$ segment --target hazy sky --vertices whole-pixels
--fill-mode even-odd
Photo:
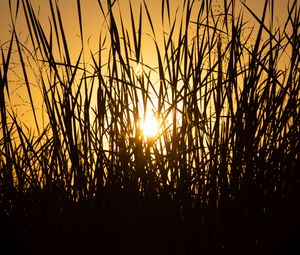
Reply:
[[[89,46],[93,52],[97,51],[100,30],[103,24],[103,17],[98,4],[98,0],[81,0],[85,41],[89,39]],[[68,42],[74,58],[77,56],[80,50],[79,27],[77,12],[77,0],[58,0]],[[0,0],[0,22],[1,26],[0,41],[0,46],[10,39],[11,22],[10,18],[8,0]],[[49,1],[45,0],[31,0],[33,7],[39,14],[40,20],[46,32],[49,25],[48,17],[50,16]],[[161,0],[147,0],[147,5],[152,16],[155,28],[161,33],[161,18]],[[275,20],[275,26],[282,25],[287,15],[287,7],[289,2],[294,2],[291,0],[274,0],[275,6]],[[153,42],[149,36],[145,36],[142,43],[144,48],[142,53],[145,63],[149,64],[149,60],[153,62],[153,53],[155,53],[155,47],[149,47],[148,45]],[[129,0],[118,0],[119,6],[126,27],[131,30]],[[22,39],[26,39],[27,35],[25,22],[23,14],[20,7],[20,12],[16,24],[18,36]],[[249,7],[260,17],[263,6],[263,1],[257,0],[245,1]],[[174,19],[174,14],[178,6],[181,6],[184,0],[170,0],[172,17]],[[143,0],[131,0],[133,12],[138,20],[139,7]],[[16,88],[9,88],[18,92],[19,96],[15,100],[15,104],[19,104],[18,100],[23,99],[19,84],[13,84]],[[147,23],[147,18],[144,12],[143,23],[144,33],[150,32],[150,27]],[[212,4],[216,6],[224,0],[214,0]],[[245,19],[251,20],[249,13],[245,10]],[[118,4],[113,9],[118,13]],[[24,112],[31,110],[22,107]],[[12,0],[14,6],[18,0]],[[198,5],[200,4],[200,1],[196,1]],[[251,21],[253,25],[255,21]]]
[[[93,52],[98,50],[99,35],[103,24],[103,16],[99,7],[98,0],[86,0],[81,2],[85,42],[89,39],[89,46]],[[67,38],[69,42],[73,42],[69,46],[75,58],[80,50],[79,27],[77,12],[77,0],[70,0],[66,1],[56,0],[59,4]],[[118,0],[113,9],[118,13],[118,4],[126,27],[131,31],[129,2],[131,2],[136,19],[138,19],[139,7],[143,0]],[[10,38],[10,20],[8,0],[0,0],[0,9],[1,13],[0,18],[1,29],[0,38],[0,46]],[[48,0],[30,0],[37,13],[39,13],[39,17],[44,29],[48,30],[49,24],[50,9]],[[161,0],[145,0],[152,17],[156,31],[162,32],[161,23]],[[293,3],[293,0],[274,0],[275,10],[275,26],[282,25],[287,15],[287,7],[289,2]],[[256,0],[245,0],[247,5],[259,16],[261,16],[264,1]],[[27,36],[24,17],[21,10],[16,23],[19,36]],[[148,49],[143,51],[144,61],[151,57],[152,52],[149,49],[148,45],[152,43],[150,36],[144,36],[142,42],[143,46],[147,45]],[[178,6],[182,6],[184,0],[170,0],[171,6],[171,13],[174,15]],[[151,33],[149,24],[147,22],[147,18],[144,12],[143,23],[143,33]],[[245,10],[245,20],[250,20],[249,26],[255,24],[254,19],[249,16],[249,12]],[[217,9],[219,4],[222,9],[223,0],[215,0],[211,2]],[[14,6],[18,0],[12,0]],[[201,1],[196,1],[199,7]],[[238,6],[240,1],[235,0]],[[105,0],[100,2],[106,3]],[[156,49],[152,47],[154,51]]]
[[[85,21],[85,27],[86,35],[91,35],[95,33],[95,29],[99,28],[99,22],[101,19],[100,9],[97,0],[90,0],[86,1],[81,1],[84,21]],[[79,31],[74,31],[74,27],[78,28],[76,15],[77,13],[76,0],[69,0],[67,1],[59,1],[58,0],[67,30],[71,33],[77,32]],[[8,0],[0,0],[0,22],[1,26],[0,43],[1,44],[9,38],[10,23],[10,17],[9,13]],[[50,14],[48,1],[44,0],[30,0],[35,10],[39,10],[41,21],[45,24],[47,24],[47,19]],[[281,25],[285,17],[286,19],[288,2],[292,3],[294,1],[284,0],[274,0],[275,8],[275,15],[278,20]],[[161,0],[154,0],[150,1],[148,0],[147,3],[154,20],[158,20],[160,16]],[[263,3],[265,1],[255,0],[249,0],[245,2],[253,11],[259,15],[261,14]],[[128,0],[119,0],[120,7],[125,19],[128,17],[129,11]],[[136,13],[138,11],[138,7],[142,0],[130,0]],[[171,0],[170,2],[173,10],[184,1],[182,0]],[[20,16],[17,24],[20,31],[24,29],[22,25],[24,21]],[[217,5],[218,2],[222,4],[221,0],[211,2]],[[15,4],[18,1],[10,1]]]

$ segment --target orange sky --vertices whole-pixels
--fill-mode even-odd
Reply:
[[[89,46],[93,52],[97,51],[100,29],[103,23],[103,17],[97,0],[91,0],[85,1],[81,0],[84,32],[85,41],[89,40]],[[77,0],[60,1],[58,0],[65,28],[66,35],[74,58],[77,58],[80,49],[79,26],[77,15]],[[9,13],[8,0],[0,0],[0,22],[1,26],[0,41],[1,46],[10,38],[10,17]],[[39,14],[40,20],[46,29],[49,25],[48,17],[50,16],[49,2],[45,0],[31,0],[32,5]],[[161,22],[161,0],[147,0],[147,5],[152,16],[155,28],[158,32],[162,31]],[[287,15],[287,8],[289,0],[274,0],[275,6],[275,17],[278,21],[275,20],[275,26],[282,25]],[[145,63],[150,64],[153,58],[153,53],[155,53],[155,47],[149,45],[153,42],[150,36],[145,36],[142,43],[144,49],[142,53]],[[119,0],[120,9],[126,27],[131,31],[129,1],[125,0]],[[27,34],[24,18],[21,11],[16,23],[18,34],[24,40]],[[253,0],[249,0],[245,2],[259,17],[262,11],[263,1]],[[136,14],[136,19],[138,19],[139,7],[143,0],[131,0],[134,14]],[[174,14],[177,7],[182,6],[183,0],[170,0],[171,6],[171,13]],[[18,104],[21,98],[22,92],[20,92],[17,84],[14,88],[10,87],[11,90],[18,90],[15,94],[19,96],[14,99],[13,104]],[[143,23],[144,33],[150,33],[150,27],[147,22],[147,18],[144,12]],[[23,112],[30,112],[30,108],[23,107]],[[245,15],[246,19],[251,19],[247,11],[245,11]],[[214,0],[213,4],[217,6],[218,2],[222,3],[222,0],[218,1]],[[118,6],[115,6],[115,11],[118,12]],[[12,3],[16,4],[16,0]]]
[[[86,35],[94,35],[98,27],[98,23],[101,17],[100,10],[98,6],[97,0],[90,0],[88,1],[81,1],[83,13],[83,17],[86,25],[85,24]],[[59,1],[59,3],[62,13],[67,31],[74,34],[74,22],[77,22],[76,15],[77,13],[76,0],[69,0],[67,1]],[[2,44],[9,38],[10,22],[8,0],[0,0],[0,13],[1,11],[0,19],[1,29],[0,40],[0,44]],[[39,11],[41,20],[46,24],[49,13],[50,15],[48,1],[42,0],[30,0],[35,9]],[[290,0],[274,0],[275,8],[275,15],[281,25],[287,14],[287,8],[288,2],[293,2]],[[148,0],[147,3],[154,20],[159,20],[160,16],[161,0],[154,0],[150,1]],[[256,13],[260,15],[264,1],[253,0],[249,0],[245,3]],[[129,9],[128,1],[124,0],[119,1],[121,11],[125,14],[124,18],[128,17]],[[184,0],[171,0],[171,7],[175,10],[177,6],[181,4]],[[136,11],[142,0],[131,0],[131,2]],[[23,30],[23,22],[20,18],[17,23],[20,30]],[[222,3],[222,1],[213,1],[216,6],[218,2]],[[16,3],[16,0],[11,2]]]
[[[98,0],[89,0],[87,1],[81,1],[85,41],[89,40],[89,46],[93,52],[97,51],[98,47],[100,29],[103,23],[103,17],[98,4]],[[75,58],[77,56],[80,50],[79,25],[77,15],[77,0],[62,1],[58,0],[61,11],[67,38],[71,45],[69,45]],[[1,13],[0,18],[1,29],[0,38],[0,45],[1,45],[10,38],[10,17],[9,13],[8,0],[0,0],[0,9]],[[39,14],[40,19],[44,29],[49,27],[48,17],[52,14],[50,14],[49,2],[45,0],[30,0],[34,8]],[[160,32],[162,31],[160,14],[161,16],[161,0],[146,0],[150,12],[152,16],[155,28]],[[282,25],[287,15],[287,9],[288,3],[294,0],[274,0],[275,8],[275,26]],[[118,0],[118,2],[126,27],[131,30],[129,2],[128,0]],[[147,47],[147,51],[143,51],[144,60],[147,62],[147,58],[151,58],[153,54],[149,49],[156,50],[153,46],[153,42],[149,36],[144,36],[142,43],[145,48]],[[259,16],[261,15],[263,4],[264,1],[252,0],[245,0],[248,6]],[[23,36],[27,35],[24,17],[23,16],[21,11],[16,23],[17,27],[18,35]],[[138,20],[139,7],[143,0],[130,0],[137,18]],[[177,7],[182,6],[183,0],[171,0],[171,13],[175,13]],[[143,33],[150,33],[150,27],[147,21],[147,18],[144,12],[143,23]],[[249,16],[249,12],[245,10],[245,20],[251,20],[249,27],[255,24],[254,19]],[[215,0],[211,2],[217,7],[224,0]],[[113,8],[117,13],[118,9],[118,4]],[[198,0],[195,3],[199,5],[200,1]],[[17,1],[12,1],[15,6]],[[235,2],[239,4],[240,0]]]

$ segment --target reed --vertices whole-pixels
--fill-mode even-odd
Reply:
[[[7,240],[18,244],[16,249],[36,253],[61,254],[101,252],[111,254],[125,253],[154,254],[277,254],[300,251],[296,234],[299,225],[300,145],[299,41],[300,11],[297,1],[290,1],[287,19],[283,27],[273,28],[273,0],[266,0],[261,18],[243,3],[245,9],[257,23],[256,29],[248,30],[242,12],[236,13],[234,1],[224,0],[222,9],[217,11],[209,0],[198,1],[188,0],[182,2],[182,14],[172,15],[169,0],[161,0],[161,20],[164,30],[161,42],[147,3],[143,0],[138,14],[134,14],[130,3],[130,26],[126,27],[117,1],[98,2],[104,22],[100,28],[99,49],[94,53],[86,45],[80,0],[77,5],[81,47],[77,56],[72,53],[65,33],[63,17],[56,1],[49,1],[51,13],[49,31],[44,28],[33,9],[30,0],[21,0],[14,6],[10,3],[13,28],[10,41],[1,47],[0,92],[1,125],[0,146],[0,185],[1,221],[5,222],[3,230]],[[13,70],[10,60],[15,52],[19,59],[36,129],[34,133],[28,130],[13,108],[8,108],[10,96],[10,82],[8,77]],[[37,116],[29,74],[28,57],[33,64],[38,75],[37,84],[42,92],[45,124],[41,124]],[[160,132],[149,139],[143,134],[142,123],[148,108],[153,110],[154,114],[160,121]],[[150,30],[157,65],[143,62],[145,26]],[[27,44],[20,40],[13,22],[22,10],[30,37]],[[282,58],[289,58],[286,67],[282,67]],[[143,67],[141,74],[135,71],[137,64]],[[267,14],[272,22],[267,25]],[[14,248],[6,244],[10,252]]]

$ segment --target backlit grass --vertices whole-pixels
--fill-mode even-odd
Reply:
[[[161,1],[161,19],[165,31],[157,31],[146,2],[142,2],[139,14],[131,11],[130,26],[126,27],[117,1],[98,2],[104,23],[99,25],[99,49],[94,52],[89,49],[84,36],[84,24],[81,14],[81,0],[77,1],[79,26],[81,45],[77,55],[72,52],[64,30],[64,21],[56,1],[50,1],[50,31],[40,22],[29,0],[23,0],[11,7],[12,22],[23,11],[28,30],[28,41],[22,42],[13,24],[11,39],[1,47],[0,92],[1,125],[0,146],[0,187],[1,221],[5,222],[3,233],[15,246],[6,245],[8,249],[34,253],[65,254],[79,253],[130,254],[275,254],[299,251],[297,229],[299,225],[300,146],[299,39],[300,14],[298,1],[290,1],[287,7],[288,17],[283,27],[275,28],[272,18],[272,1],[266,0],[262,13],[259,17],[244,4],[244,11],[250,14],[256,22],[256,29],[249,29],[242,13],[235,11],[235,1],[223,1],[221,10],[214,9],[211,1],[182,1],[182,11],[173,20],[170,11],[171,1]],[[15,109],[9,106],[11,76],[15,66],[10,60],[17,55],[21,68],[22,80],[27,92],[35,131],[28,129]],[[143,62],[143,54],[147,49],[142,42],[149,35],[152,39],[153,63]],[[32,84],[37,85],[42,94],[43,122],[37,117],[37,109],[42,107],[35,103]],[[152,34],[142,32],[146,25]],[[36,77],[29,75],[33,67]]]

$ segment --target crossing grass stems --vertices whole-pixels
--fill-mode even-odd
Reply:
[[[1,219],[7,240],[19,244],[14,247],[7,245],[8,249],[55,254],[101,251],[110,253],[173,254],[222,254],[226,253],[275,254],[283,249],[297,249],[293,226],[299,226],[299,186],[300,182],[299,165],[300,142],[299,43],[300,11],[297,1],[290,1],[287,19],[282,27],[274,28],[273,1],[265,0],[261,18],[243,3],[244,11],[249,13],[256,22],[256,29],[249,29],[242,12],[237,12],[235,0],[224,0],[221,10],[217,11],[210,0],[195,1],[191,0],[182,1],[182,13],[173,15],[169,0],[161,0],[161,21],[164,31],[161,41],[147,4],[144,0],[135,14],[130,3],[130,26],[126,27],[117,1],[98,2],[104,22],[100,30],[99,49],[93,53],[85,43],[81,1],[77,1],[77,13],[81,44],[80,53],[76,56],[71,52],[64,28],[64,21],[57,2],[50,0],[50,31],[44,29],[29,0],[20,0],[13,6],[9,0],[13,28],[9,42],[1,46],[0,93],[1,125],[0,156],[0,189]],[[24,81],[36,127],[35,132],[29,132],[13,109],[9,109],[11,58],[16,52],[21,64]],[[30,56],[37,69],[47,124],[42,125],[38,122],[26,57]],[[141,128],[142,117],[149,106],[161,121],[159,135],[145,140]],[[143,29],[146,25],[150,29],[156,65],[143,62]],[[28,46],[20,40],[14,22],[22,10],[29,33]],[[133,68],[139,64],[143,64],[143,74],[138,76]],[[289,61],[283,69],[281,59],[287,56]]]

